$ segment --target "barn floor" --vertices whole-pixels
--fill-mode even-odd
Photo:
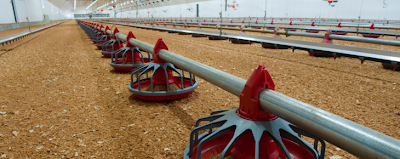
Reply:
[[[151,102],[138,99],[131,94],[127,87],[130,81],[129,73],[115,71],[109,64],[110,59],[104,57],[74,20],[41,32],[10,45],[5,46],[0,53],[0,122],[0,155],[4,155],[8,158],[176,158],[182,158],[183,151],[188,143],[190,132],[198,118],[209,115],[212,111],[231,108],[239,106],[239,98],[199,78],[199,87],[188,97],[178,100],[166,102]],[[273,77],[278,92],[307,103],[391,136],[400,140],[400,119],[399,92],[400,72],[383,69],[380,63],[366,61],[362,66],[358,59],[342,58],[335,59],[310,57],[306,51],[276,50],[264,49],[257,44],[251,45],[232,44],[228,41],[213,41],[201,38],[122,26],[117,27],[125,36],[131,30],[137,39],[154,45],[158,38],[163,38],[170,51],[242,78],[246,79],[259,64],[264,64]],[[326,158],[337,155],[346,158],[357,158],[333,145],[328,144]],[[391,50],[390,46],[378,46]]]

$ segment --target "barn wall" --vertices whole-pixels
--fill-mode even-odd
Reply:
[[[358,17],[361,13],[361,19],[377,19],[400,20],[400,10],[395,6],[400,6],[400,0],[386,0],[386,7],[383,7],[383,0],[341,0],[332,8],[326,1],[320,0],[254,0],[250,1],[246,0],[235,0],[239,5],[236,10],[229,8],[226,12],[223,7],[225,4],[224,0],[215,0],[213,1],[204,1],[185,4],[164,6],[158,5],[139,7],[138,13],[138,17],[196,17],[196,4],[200,4],[200,17],[218,17],[222,9],[223,17],[264,17],[265,11],[267,11],[266,16],[271,17],[315,18],[329,18],[358,19]],[[117,14],[117,17],[136,17],[135,8],[130,11],[126,11]],[[233,0],[228,0],[228,4],[232,4]],[[190,8],[194,9],[191,11],[187,10]]]
[[[31,22],[34,21],[43,21],[44,19],[44,14],[48,15],[50,20],[66,19],[64,18],[66,17],[65,13],[55,6],[46,0],[12,0],[14,1],[15,9],[17,17],[17,22],[27,22],[27,17]],[[0,0],[0,12],[2,16],[0,16],[0,23],[15,23],[12,5],[11,6],[10,0]]]

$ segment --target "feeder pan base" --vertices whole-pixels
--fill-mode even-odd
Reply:
[[[264,48],[273,49],[287,49],[291,47],[279,45],[275,46],[274,44],[262,44],[263,49]]]
[[[334,57],[334,55],[332,53],[323,51],[316,51],[310,52],[309,50],[309,54],[312,56],[319,57]],[[335,57],[339,57],[342,55],[339,54]]]
[[[175,31],[168,31],[168,33],[178,33]]]
[[[191,33],[178,32],[178,35],[191,35]]]
[[[175,91],[152,91],[154,92],[148,91],[139,91],[138,88],[138,82],[130,83],[128,87],[130,91],[131,92],[138,98],[146,100],[157,101],[164,101],[173,100],[185,97],[191,94],[198,85],[197,80],[192,86],[190,82],[190,79],[185,77],[183,80],[184,89],[180,89]],[[147,87],[151,84],[150,78],[145,79],[140,81],[140,85],[141,89],[143,89]],[[179,83],[181,82],[181,78],[177,76],[174,76],[175,80]]]
[[[291,31],[295,32],[297,30],[295,29],[283,29],[286,31]]]
[[[225,40],[228,38],[216,36],[208,36],[209,40]]]
[[[267,27],[267,30],[273,30],[277,27]]]
[[[296,133],[303,132],[303,130],[296,128],[297,129],[292,128],[293,125],[282,119],[278,118],[271,121],[253,121],[241,118],[237,113],[238,108],[233,108],[231,109],[218,111],[211,113],[211,116],[202,118],[196,122],[196,127],[191,134],[195,136],[194,130],[199,131],[203,130],[204,131],[208,130],[210,131],[198,135],[198,139],[190,137],[194,140],[193,147],[193,154],[189,158],[190,142],[184,151],[183,159],[197,159],[197,148],[199,147],[199,143],[204,142],[204,143],[201,147],[201,158],[207,159],[221,154],[231,141],[232,139],[236,138],[235,142],[227,150],[224,156],[225,157],[232,155],[234,158],[249,159],[255,158],[254,152],[256,148],[254,138],[258,138],[259,142],[258,149],[260,159],[281,158],[286,158],[284,152],[279,147],[273,139],[273,136],[277,138],[277,134],[271,136],[270,131],[277,132],[285,131],[288,133],[281,133],[279,136],[291,157],[297,159],[309,159],[314,157],[319,158],[320,153],[318,150],[314,150],[312,145],[298,137]],[[210,121],[212,122],[199,126],[198,124],[202,121]],[[313,138],[319,141],[324,141],[310,135],[309,135],[307,136]],[[240,133],[239,136],[234,136],[235,132]],[[325,145],[323,145],[323,150],[325,150]],[[210,127],[207,125],[213,125]],[[292,140],[298,140],[296,142]]]
[[[245,40],[231,39],[229,40],[234,44],[249,44],[252,42]]]
[[[377,38],[381,36],[377,34],[376,34],[362,34],[363,37],[370,38]]]
[[[158,30],[161,32],[168,32],[165,30]]]
[[[393,65],[390,63],[388,63],[382,62],[382,65],[384,69],[394,70],[393,69]],[[399,66],[397,67],[396,67],[395,71],[400,71],[400,66]]]
[[[123,60],[117,60],[119,61],[110,62],[110,64],[114,69],[118,71],[129,72],[134,69],[142,65],[143,63],[139,64],[122,64],[123,62]],[[144,63],[151,62],[150,61],[149,59],[143,59]]]
[[[305,32],[310,33],[319,33],[319,30],[308,30]]]
[[[192,34],[192,37],[206,37],[206,35],[196,34]]]
[[[348,33],[346,32],[332,32],[332,34],[339,35],[346,35]]]

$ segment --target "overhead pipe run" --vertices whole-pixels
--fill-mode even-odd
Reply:
[[[381,39],[369,38],[358,37],[354,36],[336,35],[329,35],[330,40],[331,39],[342,40],[353,41],[369,43],[386,45],[399,46],[400,46],[400,41],[394,40]],[[292,36],[304,36],[311,37],[324,38],[325,34],[308,33],[291,31],[287,30],[288,31],[277,31],[277,34],[282,34],[287,36],[285,37]],[[229,27],[215,26],[211,26],[201,25],[201,22],[197,25],[183,24],[173,24],[167,23],[164,25],[171,25],[178,26],[191,27],[210,28],[214,28],[221,29],[219,28],[230,30],[238,30],[238,32],[241,28],[235,27]],[[244,31],[254,32],[269,33],[274,33],[274,31],[272,30],[255,29],[251,28],[242,28],[243,32]],[[147,23],[150,24],[152,23]]]
[[[288,39],[274,38],[263,36],[248,35],[244,34],[226,33],[221,34],[214,31],[194,30],[182,28],[180,29],[177,28],[159,27],[144,25],[117,23],[120,25],[124,25],[136,27],[144,29],[166,31],[170,33],[177,33],[181,35],[185,35],[190,34],[197,36],[198,35],[206,35],[211,40],[224,40],[229,39],[233,43],[243,44],[260,43],[264,48],[283,49],[290,48],[294,51],[295,49],[299,49],[308,51],[312,56],[329,57],[334,57],[335,60],[336,57],[345,56],[352,58],[357,58],[361,60],[361,64],[366,60],[370,60],[380,62],[382,62],[383,67],[386,69],[391,69],[399,71],[398,62],[400,62],[400,57],[398,52],[383,50],[372,49],[355,47],[343,45],[332,45],[332,40],[328,37],[330,36],[329,31],[324,35],[324,40],[320,43]],[[277,29],[274,29],[274,37],[279,35],[276,33]],[[214,28],[218,28],[218,25]],[[243,26],[240,28],[244,28]]]
[[[339,147],[360,158],[398,158],[400,155],[400,141],[394,138],[333,114],[305,103],[269,89],[265,89],[259,93],[260,106],[262,109],[275,115],[318,137],[323,139]],[[157,53],[161,59],[172,63],[178,67],[190,72],[199,77],[235,95],[239,97],[246,84],[246,80],[240,78],[201,63],[178,55],[167,50],[162,49]],[[132,38],[127,42],[145,51],[153,54],[154,46],[144,42]],[[126,36],[118,33],[115,37],[122,41],[126,41]],[[108,30],[107,33],[111,35],[112,31]]]

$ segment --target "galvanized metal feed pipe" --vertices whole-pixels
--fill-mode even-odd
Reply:
[[[261,108],[290,122],[306,131],[331,143],[343,149],[360,158],[398,158],[400,155],[400,140],[391,137],[346,119],[310,105],[274,91],[266,89],[259,94]],[[244,88],[246,80],[240,78],[201,63],[178,55],[172,52],[162,49],[159,53],[160,58],[172,63],[177,66],[196,75],[217,86],[239,97],[241,92]],[[129,43],[140,48],[146,52],[153,53],[154,46],[144,42],[131,38]],[[126,41],[126,36],[118,33],[117,37],[119,40]],[[111,30],[106,33],[112,34]]]
[[[394,40],[380,39],[351,36],[339,35],[330,35],[329,38],[332,39],[342,40],[351,41],[355,41],[369,43],[380,44],[387,45],[400,46],[400,41]],[[308,33],[302,32],[297,32],[291,31],[287,30],[289,31],[277,31],[277,34],[283,34],[287,36],[304,36],[311,37],[324,38],[325,34]],[[274,31],[272,30],[255,29],[249,28],[242,28],[243,31],[259,32],[268,33],[274,33]],[[221,28],[221,26],[215,26],[195,25],[191,25],[187,24],[186,26],[190,27],[211,28]],[[240,28],[236,27],[222,27],[222,29],[235,30],[240,30]],[[184,24],[175,24],[173,25],[179,26],[184,26]],[[173,24],[168,23],[165,25],[171,25]]]
[[[394,40],[381,39],[371,38],[358,37],[354,36],[335,35],[334,35],[329,35],[329,38],[332,39],[342,40],[353,41],[364,42],[368,43],[381,44],[387,45],[400,46],[400,41]],[[308,33],[303,32],[299,32],[287,31],[286,35],[289,36],[302,36],[315,37],[322,38],[326,35],[322,34]]]

